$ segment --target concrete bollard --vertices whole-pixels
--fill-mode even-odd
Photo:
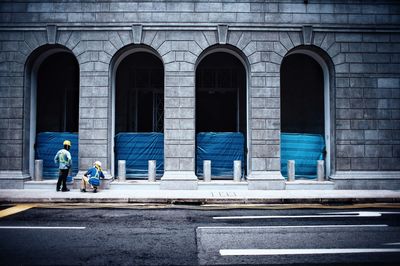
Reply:
[[[203,163],[203,170],[204,178],[204,182],[211,182],[211,160],[204,160]]]
[[[118,160],[118,177],[119,181],[123,181],[122,182],[126,181],[126,161],[124,160]]]
[[[151,182],[155,182],[156,180],[156,160],[149,160],[148,163],[148,181]]]
[[[325,171],[324,161],[322,160],[318,160],[317,163],[317,177],[318,181],[324,181],[325,179],[325,173],[324,169]]]
[[[241,178],[241,161],[239,160],[235,160],[234,163],[234,181],[236,182],[240,182]]]
[[[34,171],[34,180],[37,181],[42,181],[43,179],[43,160],[35,160]]]
[[[288,181],[294,181],[295,179],[295,161],[293,160],[289,160],[287,161],[288,177]]]

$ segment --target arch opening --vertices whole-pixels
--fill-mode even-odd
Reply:
[[[79,65],[74,55],[67,48],[57,45],[45,45],[35,50],[29,58],[26,65],[25,86],[25,121],[24,168],[32,177],[34,170],[34,160],[39,159],[43,160],[43,179],[54,179],[58,178],[58,168],[54,163],[53,158],[57,151],[62,148],[62,144],[65,139],[71,140],[72,144],[70,151],[73,159],[73,166],[70,175],[75,175],[78,171],[78,142],[79,120]]]
[[[332,145],[331,128],[332,115],[331,110],[331,86],[332,70],[326,62],[325,56],[322,55],[317,51],[300,47],[293,50],[284,57],[281,67],[281,138],[281,172],[283,176],[287,177],[287,160],[295,160],[295,166],[296,178],[302,178],[313,179],[317,177],[317,160],[325,160],[325,173],[328,177],[331,172]]]
[[[211,175],[216,178],[223,179],[231,179],[233,174],[233,160],[240,160],[242,164],[242,175],[246,175],[247,167],[247,72],[241,58],[231,51],[225,50],[217,50],[206,54],[198,64],[196,70],[196,173],[199,177],[203,177],[203,160],[211,160]]]
[[[147,178],[148,164],[148,160],[156,160],[156,174],[158,179],[162,176],[164,167],[164,137],[163,133],[164,121],[164,70],[163,63],[159,57],[153,52],[143,48],[132,48],[124,51],[118,58],[114,67],[113,80],[113,130],[114,156],[112,164],[113,165],[120,160],[126,160],[126,172],[127,178],[134,179],[142,179]],[[114,175],[118,175],[118,168],[114,167]]]
[[[123,59],[118,67],[116,75],[116,106],[115,133],[124,132],[163,132],[163,102],[164,94],[163,90],[164,84],[164,79],[162,62],[155,56],[149,53],[139,52],[130,55]]]
[[[289,133],[299,133],[324,134],[324,87],[323,72],[321,67],[314,59],[307,55],[303,54],[292,54],[283,59],[281,70],[281,131]]]
[[[45,59],[39,68],[37,78],[37,122],[36,131],[37,133],[49,131],[54,132],[78,132],[79,114],[79,69],[78,64],[75,58],[72,54],[65,52],[58,52]]]

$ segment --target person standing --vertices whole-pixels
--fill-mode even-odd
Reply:
[[[72,166],[72,159],[71,155],[69,151],[71,147],[71,143],[69,140],[65,140],[63,143],[64,148],[58,151],[54,158],[54,162],[59,165],[59,175],[57,184],[56,189],[56,191],[60,191],[60,188],[62,184],[62,188],[61,191],[66,192],[66,191],[70,191],[67,187],[66,182],[69,171]]]

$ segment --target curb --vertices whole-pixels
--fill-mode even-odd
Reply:
[[[160,204],[191,205],[220,204],[348,204],[371,203],[400,203],[400,198],[262,198],[264,199],[256,198],[239,199],[225,198],[195,198],[197,199],[190,198],[53,198],[0,198],[0,203],[4,204],[17,203],[129,203],[147,203],[152,204],[156,203]]]

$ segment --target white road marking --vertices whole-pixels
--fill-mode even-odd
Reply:
[[[400,242],[396,242],[398,243],[386,243],[383,245],[400,245]]]
[[[344,228],[365,227],[386,227],[389,225],[383,224],[374,224],[368,225],[363,224],[359,225],[304,225],[284,226],[224,226],[204,227],[198,227],[198,229],[265,229],[296,228]]]
[[[87,228],[85,227],[60,227],[54,226],[56,227],[44,226],[0,226],[0,229],[41,229],[60,230],[82,230]]]
[[[322,214],[328,214],[333,215],[331,214],[338,215],[356,215],[362,217],[379,217],[383,215],[381,214],[400,214],[400,212],[383,212],[365,211],[361,211],[359,212],[339,212],[321,213]]]
[[[392,252],[390,253],[396,252],[396,253],[400,252],[400,249],[396,249],[392,248],[383,249],[375,248],[377,249],[369,248],[341,248],[343,249],[337,248],[331,248],[327,249],[221,249],[219,252],[221,256],[260,256],[264,255],[268,256],[277,255],[302,255],[325,254],[340,254],[363,253],[383,253]]]
[[[394,212],[374,212],[363,211],[359,212],[344,212],[324,213],[312,215],[287,215],[265,216],[231,216],[213,217],[214,220],[227,220],[248,219],[288,219],[311,218],[347,218],[370,217],[379,217],[383,214],[400,214],[400,213]]]
[[[379,214],[381,215],[382,214],[400,214],[400,212],[385,212],[379,211],[381,212],[364,211],[359,211],[361,212],[338,212],[322,213],[323,214],[358,214],[362,215],[363,213],[372,214],[377,214],[375,215]]]

